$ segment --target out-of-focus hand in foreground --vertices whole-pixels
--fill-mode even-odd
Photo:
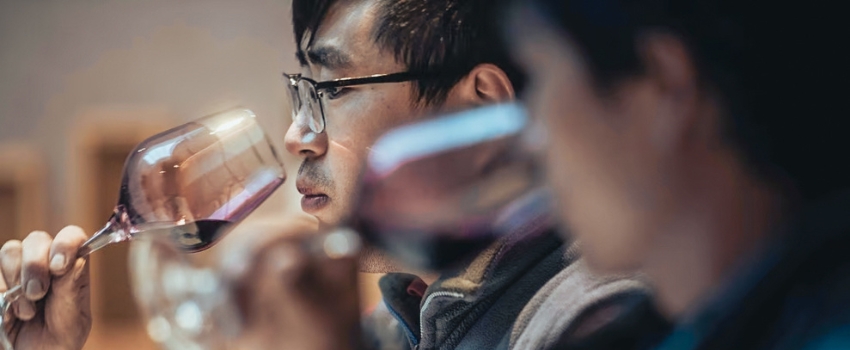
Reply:
[[[19,284],[23,286],[24,294],[21,298],[14,302],[6,315],[5,333],[16,350],[39,349],[81,349],[91,330],[90,285],[87,259],[76,258],[78,249],[88,237],[78,226],[68,226],[57,233],[55,237],[43,231],[34,231],[22,240],[12,240],[5,242],[0,250],[0,265],[3,277],[0,281],[0,292],[4,292],[9,288]]]
[[[273,223],[266,222],[240,228],[241,233],[229,243],[221,260],[225,278],[231,282],[243,317],[242,333],[238,343],[240,348],[261,349],[354,349],[360,346],[359,310],[357,284],[358,259],[360,244],[357,235],[347,231],[335,231],[320,233],[289,222]]]

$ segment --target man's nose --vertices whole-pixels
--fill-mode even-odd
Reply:
[[[320,133],[316,133],[311,130],[304,118],[296,118],[289,127],[285,136],[285,146],[288,152],[294,155],[311,158],[315,158],[324,155],[327,150],[328,139],[327,138],[327,132]]]

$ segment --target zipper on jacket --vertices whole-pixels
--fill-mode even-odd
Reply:
[[[424,327],[425,323],[423,317],[424,314],[433,299],[437,297],[452,297],[460,299],[465,297],[463,293],[448,291],[437,291],[427,296],[420,311],[420,341],[414,349],[417,350],[424,336]]]

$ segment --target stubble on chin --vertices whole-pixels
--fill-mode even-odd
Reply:
[[[367,273],[380,273],[401,272],[405,271],[399,263],[383,250],[369,244],[365,244],[363,248],[359,263],[360,267],[360,272]]]

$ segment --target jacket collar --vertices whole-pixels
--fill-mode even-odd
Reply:
[[[439,279],[422,291],[421,286],[425,284],[416,276],[400,273],[391,273],[384,276],[379,283],[387,308],[398,319],[412,346],[424,349],[443,347],[455,348],[477,322],[512,288],[519,284],[533,288],[542,286],[546,281],[576,258],[575,254],[567,255],[564,243],[552,226],[550,220],[542,217],[516,229],[512,233],[499,240],[458,268],[443,273]],[[488,329],[497,331],[503,327],[507,332],[516,315],[500,315],[492,318],[504,324],[488,324]],[[502,313],[518,313],[527,300],[523,301],[511,296],[511,307],[498,307]],[[541,270],[530,277],[526,276],[531,269]],[[523,293],[530,299],[533,293]]]

